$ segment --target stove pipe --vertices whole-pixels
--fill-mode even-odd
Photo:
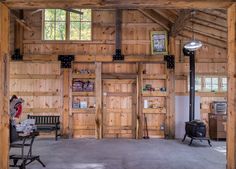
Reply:
[[[189,76],[190,85],[189,100],[189,121],[191,121],[195,119],[194,114],[195,116],[195,53],[194,51],[190,51],[187,49],[183,48],[183,52],[185,56],[189,56],[189,65],[190,69]]]
[[[190,57],[189,55],[190,59],[189,58],[190,66],[190,76],[189,81],[190,79],[190,84],[189,101],[189,121],[191,121],[195,119],[195,92],[195,52],[193,51],[191,52],[190,53]]]

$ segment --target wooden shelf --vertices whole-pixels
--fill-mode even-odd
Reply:
[[[167,75],[165,74],[143,74],[143,79],[146,80],[166,80],[167,79]]]
[[[166,112],[166,108],[162,107],[164,108],[145,108],[143,109],[143,113],[148,114],[165,114]]]
[[[73,114],[77,114],[78,112],[78,114],[83,113],[87,113],[85,114],[90,113],[95,113],[95,108],[86,108],[82,109],[84,108],[76,109],[73,108],[72,111]]]
[[[85,79],[95,79],[96,75],[94,74],[79,74],[73,73],[72,76],[72,78]]]
[[[145,97],[166,97],[168,95],[167,92],[155,91],[143,91],[142,96]]]
[[[86,96],[84,97],[89,96],[94,97],[95,96],[95,92],[72,92],[72,96]]]

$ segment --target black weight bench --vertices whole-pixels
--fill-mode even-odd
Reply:
[[[54,131],[55,129],[55,140],[57,140],[57,137],[60,136],[59,132],[58,132],[60,129],[60,116],[42,116],[28,115],[28,119],[35,119],[35,125],[37,126],[37,130],[40,131]]]

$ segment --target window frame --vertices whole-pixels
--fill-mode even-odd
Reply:
[[[211,93],[211,92],[214,93],[227,92],[228,88],[228,80],[227,76],[221,75],[220,76],[214,75],[210,75],[196,74],[196,77],[194,78],[200,78],[201,80],[201,90],[197,90],[197,92],[195,89],[195,92],[206,93]],[[213,85],[212,80],[213,78],[217,78],[218,80],[218,90],[213,91],[212,89]],[[206,84],[205,81],[206,78],[210,78],[211,80],[211,90],[209,91],[210,90],[206,90],[205,85]],[[227,89],[226,91],[222,89],[222,79],[225,78],[227,79],[227,85],[226,83]],[[189,77],[188,75],[187,82],[187,92],[189,92]]]
[[[89,8],[80,8],[83,9],[90,9],[91,11],[91,39],[89,40],[70,40],[70,13],[69,11],[65,11],[66,13],[66,25],[65,36],[65,40],[45,40],[45,9],[43,10],[42,15],[42,25],[41,29],[42,29],[41,33],[41,37],[42,41],[47,42],[64,43],[78,42],[76,43],[85,42],[89,42],[93,41],[93,10]]]

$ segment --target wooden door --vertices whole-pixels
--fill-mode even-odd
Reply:
[[[135,138],[135,134],[136,104],[137,93],[136,90],[136,81],[134,80],[123,80],[111,79],[109,80],[104,80],[103,83],[103,137],[106,138]]]

